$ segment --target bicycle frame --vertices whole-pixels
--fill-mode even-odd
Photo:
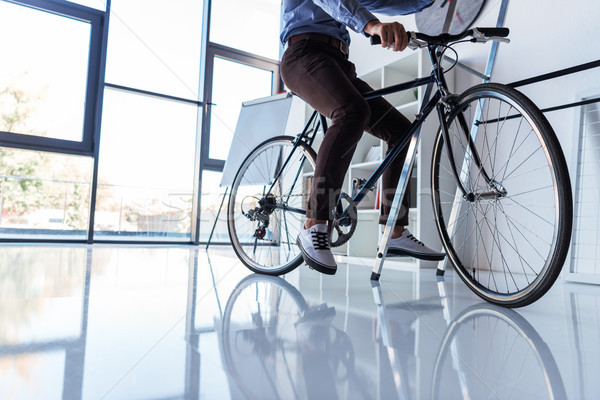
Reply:
[[[448,148],[448,153],[452,170],[457,186],[465,197],[467,192],[462,183],[454,161],[448,132],[446,109],[451,98],[444,75],[443,69],[439,65],[439,56],[436,52],[437,45],[429,45],[428,50],[433,68],[429,76],[398,84],[363,94],[364,98],[368,100],[390,94],[422,86],[429,85],[419,113],[401,139],[393,146],[377,168],[359,191],[352,199],[355,205],[359,204],[362,199],[374,188],[377,181],[400,153],[409,143],[414,134],[418,137],[420,128],[427,117],[436,109],[444,139],[444,143]],[[297,138],[293,148],[288,157],[275,177],[271,186],[266,193],[270,193],[280,175],[298,146],[299,142],[303,140],[311,146],[320,125],[326,135],[327,126],[325,117],[321,115],[317,120],[318,111],[314,111],[302,132]],[[481,164],[480,158],[476,150],[470,134],[469,126],[462,113],[458,118],[463,131],[466,135],[472,160],[480,170],[483,178],[489,183],[491,180]],[[290,207],[284,204],[271,204],[270,207],[306,215],[306,210]],[[339,218],[343,226],[347,219],[349,207],[344,210],[337,210]],[[431,98],[427,100],[433,84],[438,87]],[[316,127],[310,127],[316,123]]]

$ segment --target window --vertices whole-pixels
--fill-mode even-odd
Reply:
[[[19,134],[39,136],[79,142],[83,140],[89,51],[91,36],[90,23],[5,2],[0,2],[0,50],[4,60],[0,71],[0,131]]]
[[[208,0],[174,0],[167,3],[157,0],[72,0],[0,0],[0,52],[6,56],[0,70],[0,239],[102,241],[197,242],[211,228],[215,202],[222,199],[210,185],[221,173],[230,145],[242,102],[270,95],[281,87],[278,68],[280,0],[258,0],[253,2],[212,0],[213,23],[209,24]],[[230,24],[236,24],[236,30],[251,28],[248,37],[231,36]],[[211,218],[201,229],[198,222],[211,214]],[[208,26],[217,42],[208,42]],[[222,242],[223,231],[216,234]],[[227,22],[232,9],[235,15]]]
[[[168,100],[108,89],[105,92],[100,152],[99,179],[95,213],[94,239],[107,239],[118,235],[137,240],[157,236],[162,240],[190,240],[190,234],[193,187],[197,107]]]
[[[212,94],[211,121],[209,152],[209,157],[215,159],[226,159],[234,133],[242,102],[271,95],[273,76],[272,71],[261,69],[219,57],[214,57],[214,64]]]

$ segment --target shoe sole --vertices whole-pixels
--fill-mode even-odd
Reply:
[[[333,267],[326,266],[311,258],[305,251],[303,247],[299,238],[298,237],[296,242],[300,250],[303,257],[304,261],[310,268],[327,275],[334,275],[337,270],[337,266]]]
[[[446,256],[445,254],[441,255],[434,255],[426,254],[404,250],[389,248],[388,250],[388,254],[399,256],[407,256],[427,261],[440,261],[444,260]]]

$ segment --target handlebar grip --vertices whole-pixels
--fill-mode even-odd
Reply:
[[[370,44],[373,45],[379,45],[381,44],[381,40],[380,36],[376,35],[372,36],[370,36]]]
[[[372,35],[374,36],[370,36],[370,44],[373,45],[381,45],[381,40],[380,36],[376,35]],[[407,32],[407,37],[409,41],[410,39],[410,34],[411,33]]]
[[[477,27],[476,29],[487,37],[505,37],[509,36],[509,28],[500,27],[496,28],[489,28]]]

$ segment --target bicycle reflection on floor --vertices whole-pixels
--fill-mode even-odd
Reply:
[[[375,341],[378,354],[376,364],[371,360],[356,360],[352,338],[366,340],[363,336],[354,337],[352,331],[346,332],[333,326],[336,310],[324,304],[310,307],[300,292],[293,286],[277,276],[250,275],[239,282],[227,301],[220,331],[221,354],[228,376],[232,398],[267,399],[346,399],[495,398],[566,398],[565,389],[556,363],[549,349],[530,323],[514,311],[485,303],[469,307],[453,318],[442,282],[440,296],[416,301],[385,304],[380,283],[373,282],[373,293],[377,309]],[[447,326],[437,353],[429,358],[421,354],[413,326],[418,319],[445,317]]]
[[[477,399],[481,398],[520,399],[525,398],[548,399],[567,399],[561,375],[551,351],[531,324],[516,311],[487,303],[477,304],[465,309],[453,318],[445,288],[443,277],[439,277],[438,283],[440,307],[431,304],[431,299],[385,305],[379,281],[372,283],[383,345],[387,348],[397,396],[385,397],[404,399],[417,398],[448,399]],[[398,352],[396,324],[390,310],[404,310],[404,320],[408,323],[436,310],[441,310],[448,326],[439,347],[432,372],[432,385],[421,389],[431,388],[431,396],[417,396],[416,391],[411,385],[405,361]]]
[[[299,291],[283,279],[274,276],[250,275],[243,279],[233,291],[226,305],[222,323],[221,340],[223,359],[230,378],[230,388],[233,399],[237,388],[246,399],[296,399],[300,398],[317,399],[323,398],[336,399],[341,391],[350,388],[354,393],[353,397],[368,399],[373,397],[367,390],[368,386],[356,372],[353,347],[349,335],[331,325],[336,313],[335,308],[323,304],[310,308]]]

